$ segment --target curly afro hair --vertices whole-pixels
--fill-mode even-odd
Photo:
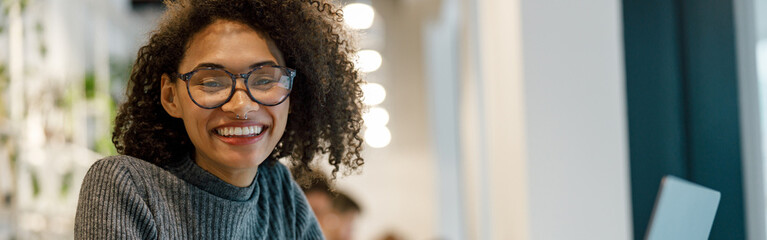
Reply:
[[[328,163],[333,166],[333,177],[343,168],[347,174],[355,171],[365,163],[360,154],[363,140],[359,135],[362,124],[361,77],[353,65],[351,56],[357,49],[347,40],[351,34],[342,25],[342,12],[327,1],[301,0],[179,0],[173,1],[165,0],[167,10],[158,27],[152,34],[147,44],[139,49],[128,83],[126,102],[121,105],[116,116],[112,140],[119,153],[136,157],[161,166],[178,163],[194,150],[181,119],[171,117],[163,108],[160,101],[161,75],[176,73],[191,37],[216,20],[229,20],[243,23],[271,39],[283,55],[286,66],[298,70],[290,102],[291,113],[288,119],[285,132],[265,163],[273,164],[280,158],[289,158],[298,174],[312,171],[309,164],[316,158],[327,155]]]

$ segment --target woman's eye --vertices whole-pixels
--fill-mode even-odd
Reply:
[[[219,81],[213,80],[205,80],[207,81],[202,81],[200,85],[204,86],[205,87],[220,87],[225,85]]]
[[[269,88],[272,84],[277,82],[270,78],[261,78],[256,80],[251,83],[251,87],[256,87],[254,88],[262,89]]]
[[[275,81],[271,80],[273,79],[265,78],[261,78],[254,82],[255,85],[264,85],[269,84]]]
[[[274,81],[269,76],[254,76],[256,77],[251,77],[250,85],[261,85],[268,84]]]

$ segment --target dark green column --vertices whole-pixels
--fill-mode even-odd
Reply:
[[[634,232],[635,239],[642,239],[649,220],[661,178],[666,174],[672,174],[682,177],[687,176],[685,143],[686,139],[684,119],[684,94],[679,42],[678,15],[673,1],[657,0],[624,0],[624,29],[629,136],[631,179]]]
[[[634,233],[635,239],[643,239],[662,176],[668,174],[679,176],[721,191],[722,199],[711,234],[711,239],[745,239],[737,88],[733,10],[731,1],[699,0],[662,1],[658,0],[624,0],[623,5],[630,157]]]
[[[684,74],[686,82],[687,117],[689,169],[688,179],[720,191],[722,196],[711,234],[709,239],[746,239],[743,194],[738,96],[738,85],[735,40],[735,30],[732,1],[712,0],[685,0],[680,3],[682,19]]]

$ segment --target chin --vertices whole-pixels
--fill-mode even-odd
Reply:
[[[266,157],[255,154],[252,155],[236,156],[230,156],[226,158],[229,166],[233,168],[245,169],[258,167],[261,163],[265,161]]]

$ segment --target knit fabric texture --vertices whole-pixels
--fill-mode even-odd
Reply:
[[[293,179],[285,166],[279,163],[269,166],[262,164],[258,168],[255,180],[249,187],[238,187],[227,183],[201,168],[190,159],[177,166],[160,167],[151,163],[129,156],[113,156],[97,161],[88,171],[82,185],[75,221],[75,239],[324,239],[318,223],[303,193]]]

